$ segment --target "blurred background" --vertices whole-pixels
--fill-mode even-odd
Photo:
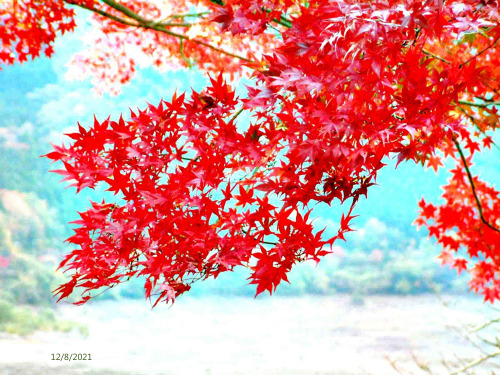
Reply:
[[[498,348],[494,324],[484,325],[498,316],[498,310],[482,303],[482,299],[468,292],[467,277],[439,265],[439,248],[412,224],[417,215],[417,202],[423,197],[436,203],[447,177],[445,169],[437,173],[409,163],[395,167],[395,162],[389,159],[367,199],[358,206],[353,232],[318,264],[307,263],[296,266],[289,276],[290,284],[280,285],[275,295],[254,297],[256,287],[248,285],[248,273],[242,268],[195,286],[188,295],[180,297],[173,307],[159,306],[152,310],[149,301],[144,300],[143,280],[135,280],[106,292],[84,306],[74,306],[68,301],[56,304],[51,292],[66,278],[56,267],[69,248],[63,242],[72,232],[70,222],[93,200],[103,199],[103,191],[84,191],[76,196],[74,188],[66,188],[46,158],[39,157],[51,151],[50,143],[69,142],[63,135],[76,127],[78,121],[84,126],[92,125],[94,113],[100,121],[109,116],[113,117],[171,96],[176,91],[199,90],[206,84],[203,76],[194,70],[162,72],[143,67],[118,96],[95,96],[90,82],[75,80],[68,71],[67,64],[72,55],[84,48],[84,35],[89,26],[82,17],[78,32],[59,39],[54,57],[3,68],[0,72],[0,374],[360,374],[484,372],[495,371]],[[494,183],[500,181],[498,158],[486,153],[475,159],[474,172]],[[317,227],[336,228],[336,208],[319,207],[315,210]],[[56,353],[88,353],[93,360],[73,362],[51,360]],[[468,364],[486,358],[468,369]]]

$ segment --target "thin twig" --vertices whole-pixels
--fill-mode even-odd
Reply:
[[[459,65],[459,68],[463,67],[462,66],[467,64],[481,55],[496,45],[496,44],[500,38],[500,34],[489,46],[485,48],[475,55],[473,56],[463,63]]]
[[[483,84],[485,86],[491,90],[496,94],[499,96],[500,96],[500,92],[499,90],[492,87],[487,83],[481,80],[478,81]]]
[[[244,110],[244,108],[242,108],[239,110],[230,118],[229,123],[234,121]]]
[[[464,105],[476,107],[481,108],[486,108],[492,106],[500,106],[500,102],[494,102],[480,103],[467,101],[459,100],[459,103]]]
[[[422,49],[422,51],[424,54],[429,56],[433,58],[441,61],[447,64],[452,64],[449,61],[431,52],[424,49]]]
[[[196,18],[211,14],[211,12],[201,12],[199,13],[192,13],[182,14],[172,15],[167,18],[171,19],[177,19],[192,18]]]
[[[271,242],[265,241],[259,241],[260,243],[274,246],[278,245],[278,243]],[[242,229],[241,230],[244,234],[248,234],[248,232],[246,230]],[[254,239],[258,239],[256,238],[254,237]]]
[[[286,18],[285,16],[281,15],[280,14],[280,19],[274,18],[273,17],[273,22],[277,23],[288,28],[291,28],[292,26],[292,21]],[[269,14],[272,11],[269,9],[267,9],[263,7],[262,6],[262,10]]]
[[[472,333],[477,332],[489,326],[490,325],[495,323],[500,322],[500,318],[496,318],[496,319],[491,320],[479,326],[473,328],[470,332]]]
[[[476,366],[481,363],[489,359],[500,355],[500,350],[496,352],[492,353],[473,361],[464,366],[457,370],[453,371],[450,375],[456,375],[460,373],[464,372],[471,368]]]
[[[191,69],[192,66],[191,61],[185,56],[184,52],[184,48],[183,39],[180,39],[179,42],[179,50],[180,54],[183,59],[188,65]]]

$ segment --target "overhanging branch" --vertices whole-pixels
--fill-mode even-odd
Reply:
[[[125,16],[135,21],[136,23],[127,20],[113,15],[109,13],[95,8],[91,8],[81,4],[76,4],[70,0],[64,0],[66,3],[78,6],[117,22],[128,26],[137,27],[158,31],[177,38],[181,40],[188,41],[196,44],[201,45],[220,53],[249,63],[257,65],[257,62],[236,54],[230,52],[206,42],[196,39],[191,39],[185,35],[177,33],[168,29],[168,27],[179,26],[187,27],[188,24],[182,23],[170,23],[159,23],[156,21],[147,20],[124,5],[113,0],[101,0],[101,1]]]

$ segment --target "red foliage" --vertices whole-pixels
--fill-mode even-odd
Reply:
[[[462,165],[458,165],[452,171],[452,177],[449,182],[444,188],[443,196],[445,203],[439,207],[426,203],[423,199],[419,204],[421,211],[416,223],[426,225],[431,235],[435,237],[444,249],[441,256],[443,263],[457,269],[459,273],[464,270],[471,274],[470,286],[474,291],[483,293],[486,300],[493,301],[500,298],[500,231],[494,228],[500,227],[500,200],[499,192],[476,177],[473,179],[476,193],[480,202],[481,213],[469,181]],[[468,258],[475,261],[470,267],[467,260],[455,255],[460,249],[464,249]],[[482,213],[485,222],[489,223],[493,228],[484,223],[480,217]]]
[[[56,0],[39,1],[37,0],[7,0],[0,2],[0,18],[2,25],[0,29],[0,64],[6,63],[11,64],[17,61],[22,62],[26,61],[28,57],[34,58],[39,56],[42,51],[47,56],[51,56],[53,52],[52,45],[56,37],[57,32],[63,34],[67,31],[71,31],[75,28],[74,15],[74,11],[63,6],[62,1]]]
[[[139,60],[145,59],[155,66],[196,64],[214,77],[202,93],[192,92],[132,114],[129,121],[96,120],[93,127],[69,135],[74,141],[70,147],[58,146],[47,157],[64,162],[60,173],[79,190],[102,183],[122,198],[118,203],[95,203],[83,213],[69,242],[76,246],[60,266],[73,271],[71,281],[56,290],[63,299],[77,287],[84,288],[83,303],[94,289],[113,286],[131,277],[144,276],[146,296],[169,301],[188,290],[194,280],[205,279],[242,264],[252,270],[251,283],[257,284],[257,293],[274,290],[295,263],[310,259],[319,260],[350,228],[354,205],[375,181],[378,172],[384,165],[384,158],[397,156],[398,161],[412,160],[437,170],[447,155],[459,161],[444,192],[444,204],[439,207],[423,202],[417,224],[425,225],[443,247],[442,262],[472,274],[471,287],[492,301],[500,298],[499,228],[500,224],[499,194],[494,188],[467,173],[469,164],[459,144],[472,154],[494,143],[488,132],[497,128],[500,95],[498,42],[500,38],[498,2],[481,0],[444,1],[319,1],[307,3],[286,0],[177,2],[132,0],[119,3],[110,1],[79,4],[94,9],[96,27],[101,31],[90,51],[75,57],[84,73],[96,77],[102,89],[113,89],[129,80]],[[348,206],[334,238],[315,231],[309,218],[312,205],[336,200]],[[54,34],[45,40],[22,32],[24,23],[10,20],[14,25],[4,46],[33,44],[50,46]],[[219,72],[224,71],[234,77],[251,71],[254,82],[245,98],[238,98]],[[73,14],[59,3],[25,2],[33,14]],[[60,21],[45,18],[50,30],[65,30]],[[249,127],[236,122],[241,110],[251,117]],[[455,258],[454,253],[464,248],[467,258]],[[186,15],[195,6],[202,13]]]

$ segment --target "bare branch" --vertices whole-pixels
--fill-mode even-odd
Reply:
[[[464,372],[491,358],[496,357],[500,355],[500,350],[496,352],[492,353],[473,361],[464,366],[457,370],[453,371],[450,375],[456,375],[460,373]]]
[[[497,319],[490,320],[483,324],[473,328],[470,332],[477,332],[487,327],[492,324],[499,322],[500,322],[500,318],[495,318]]]

